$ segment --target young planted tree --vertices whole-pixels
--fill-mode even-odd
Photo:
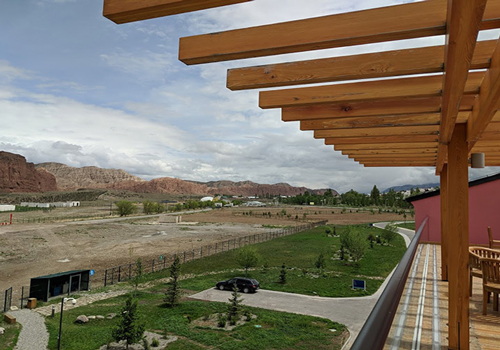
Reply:
[[[351,227],[346,227],[346,229],[341,233],[340,238],[340,242],[344,249],[348,251],[353,261],[357,263],[361,260],[365,253],[367,248],[367,241],[361,232]]]
[[[125,305],[122,310],[120,314],[120,319],[116,327],[112,331],[112,336],[114,340],[118,342],[122,340],[126,340],[126,350],[130,346],[128,345],[138,343],[142,339],[145,329],[145,325],[140,320],[137,311],[137,299],[133,299],[131,295],[127,299]]]
[[[325,268],[326,264],[325,258],[323,253],[320,253],[320,254],[317,259],[315,263],[316,268],[321,269]]]
[[[285,263],[283,263],[282,266],[282,268],[280,272],[280,281],[278,281],[282,284],[285,284],[286,282],[286,273],[287,275]]]
[[[237,255],[237,263],[242,267],[245,269],[245,277],[247,277],[248,268],[255,267],[258,263],[260,259],[260,257],[255,248],[248,246],[246,246],[239,249]]]
[[[137,288],[138,290],[138,286],[142,281],[143,277],[143,272],[144,272],[141,258],[139,257],[136,261],[134,268],[134,277],[132,278],[132,282],[135,288],[134,293],[134,297],[136,296]]]
[[[180,273],[180,261],[178,257],[176,257],[173,262],[169,269],[170,271],[170,275],[171,279],[167,286],[167,290],[165,293],[165,297],[164,301],[168,307],[172,307],[177,306],[180,300],[181,294],[178,284],[178,280]]]
[[[136,208],[134,204],[131,201],[123,200],[122,201],[116,202],[115,205],[117,208],[118,214],[121,216],[125,216],[130,215],[136,212]]]
[[[396,238],[398,234],[398,227],[393,223],[389,223],[385,228],[382,233],[382,237],[388,244]]]
[[[244,299],[239,298],[242,296],[238,293],[238,289],[235,282],[233,286],[233,288],[232,297],[228,299],[230,303],[229,303],[228,307],[227,318],[231,325],[235,325],[237,321],[238,321],[243,310],[242,311],[243,308],[241,304]]]

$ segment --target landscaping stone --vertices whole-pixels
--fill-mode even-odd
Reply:
[[[4,335],[5,332],[5,328],[1,327],[0,328],[0,335]]]
[[[89,319],[84,315],[79,315],[75,321],[75,323],[84,324],[84,323],[88,323],[89,321]]]
[[[162,335],[155,333],[145,331],[144,335],[150,345],[154,337],[159,341],[159,346],[152,349],[162,350],[166,349],[168,344],[174,342],[179,338],[176,336],[169,336],[165,339]],[[120,343],[113,342],[107,345],[101,346],[99,350],[126,350],[126,342],[124,341],[118,342]],[[144,350],[143,346],[142,341],[138,343],[130,345],[128,348],[130,350]]]
[[[90,316],[87,316],[87,317],[90,321],[92,319],[96,319],[96,316],[94,315]]]
[[[105,317],[108,319],[114,319],[112,318],[116,317],[116,313],[110,313]]]
[[[101,315],[97,315],[96,318],[97,319],[104,319],[105,317]]]

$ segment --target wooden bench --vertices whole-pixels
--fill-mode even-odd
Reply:
[[[4,317],[4,321],[9,324],[15,324],[16,322],[16,318],[14,316],[7,314],[5,314]]]

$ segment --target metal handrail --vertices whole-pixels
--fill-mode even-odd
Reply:
[[[407,278],[419,243],[421,234],[429,218],[425,218],[396,269],[365,323],[350,350],[364,350],[368,349],[375,350],[381,350],[384,346],[398,308],[399,302],[405,287]]]

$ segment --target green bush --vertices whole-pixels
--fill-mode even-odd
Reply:
[[[257,266],[258,263],[260,259],[260,257],[255,248],[250,246],[244,246],[238,250],[237,257],[237,262],[241,267],[245,269],[245,277],[247,276],[249,268]]]
[[[152,347],[158,347],[159,345],[159,340],[155,338],[153,338],[151,344]]]
[[[391,224],[386,225],[385,229],[382,232],[382,236],[383,238],[388,244],[395,239],[398,235],[398,227],[393,223],[389,223]]]
[[[353,261],[357,263],[362,259],[365,254],[367,247],[367,241],[363,234],[356,228],[348,225],[340,235],[340,240],[342,245],[349,253]]]
[[[228,317],[224,314],[220,313],[218,315],[218,327],[223,328],[226,326],[227,318]]]
[[[117,208],[118,214],[121,216],[125,216],[130,215],[136,212],[136,208],[134,204],[130,201],[122,200],[123,201],[116,202],[115,205]]]

